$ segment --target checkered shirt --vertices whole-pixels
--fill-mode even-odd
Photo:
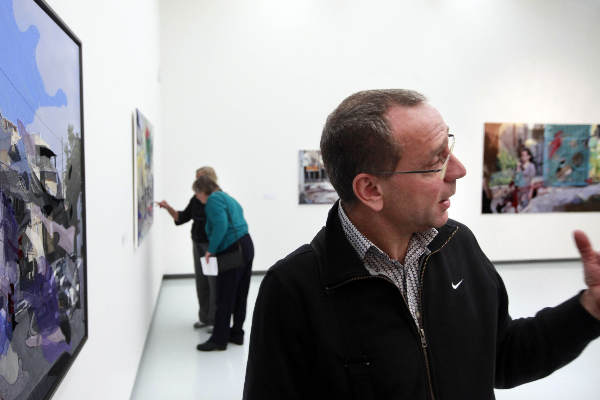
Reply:
[[[398,287],[407,303],[410,312],[418,327],[420,327],[420,306],[419,302],[420,294],[420,256],[429,254],[428,244],[434,239],[438,232],[435,228],[422,232],[415,232],[410,240],[404,261],[404,265],[397,260],[391,258],[374,244],[355,227],[346,215],[340,202],[338,209],[339,218],[346,237],[356,251],[368,272],[373,276],[382,275],[389,279]]]

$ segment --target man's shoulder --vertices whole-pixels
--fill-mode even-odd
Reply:
[[[464,256],[464,260],[478,261],[478,265],[485,265],[489,267],[488,270],[493,272],[495,270],[492,264],[479,245],[474,233],[466,225],[450,218],[445,226],[439,229],[444,230],[451,237],[445,239],[445,242],[450,244],[449,248],[457,254]]]
[[[463,251],[472,251],[481,252],[479,245],[473,232],[464,224],[455,220],[448,219],[447,223],[441,227],[437,228],[438,233],[432,242],[428,246],[432,251],[444,248],[459,249],[463,249]]]
[[[283,258],[278,261],[267,271],[267,275],[273,276],[283,280],[299,281],[312,280],[316,278],[318,261],[314,250],[310,244],[304,244]]]
[[[449,234],[458,235],[458,237],[462,237],[466,238],[467,237],[471,239],[475,239],[474,233],[470,229],[468,226],[458,221],[452,219],[448,219],[447,223],[443,227],[438,230],[445,231]]]
[[[314,250],[310,244],[304,244],[283,258],[278,261],[269,269],[275,271],[280,271],[284,272],[290,269],[294,269],[308,264],[312,264],[316,263],[316,260]]]

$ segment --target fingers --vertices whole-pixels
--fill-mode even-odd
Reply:
[[[590,260],[595,258],[595,253],[592,247],[588,237],[584,232],[580,230],[576,230],[573,234],[576,245],[581,256],[583,260]]]

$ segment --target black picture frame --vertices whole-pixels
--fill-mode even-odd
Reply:
[[[0,91],[7,87],[0,99],[0,245],[5,252],[4,265],[0,265],[0,332],[0,366],[6,375],[0,374],[0,399],[15,399],[46,400],[52,397],[88,339],[87,261],[82,48],[81,41],[43,0],[29,0],[20,3],[20,17],[30,21],[40,21],[40,25],[30,24],[19,28],[12,0],[0,0],[0,34],[11,39],[25,37],[24,43],[14,47],[0,59]],[[29,44],[40,46],[48,32],[52,32],[52,39],[44,42],[49,47],[62,45],[71,58],[51,57],[41,62],[36,52],[25,55]],[[57,86],[54,93],[34,94],[41,81],[47,93],[48,85],[39,68],[42,64],[45,69],[68,83],[65,87]],[[25,110],[31,121],[19,120],[19,109]],[[24,72],[30,64],[38,68],[39,78],[34,73]],[[18,372],[14,373],[14,359],[18,359]],[[12,107],[11,96],[21,105]],[[16,69],[10,62],[22,62]],[[14,17],[14,26],[5,22]],[[9,110],[2,116],[3,104]]]

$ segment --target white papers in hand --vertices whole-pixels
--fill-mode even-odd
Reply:
[[[214,276],[218,275],[218,270],[217,257],[209,257],[209,261],[207,264],[206,259],[203,255],[201,258],[201,265],[203,274],[209,276]]]

